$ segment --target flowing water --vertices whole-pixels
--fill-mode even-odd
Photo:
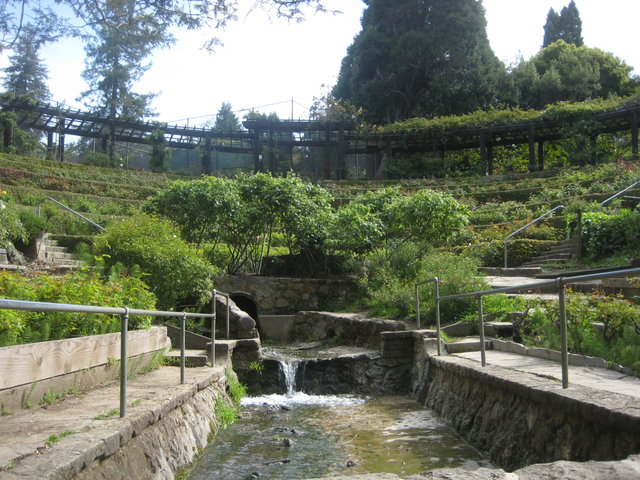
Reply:
[[[217,435],[205,451],[188,478],[192,480],[238,480],[249,479],[274,480],[311,478],[332,474],[394,473],[400,475],[410,475],[434,468],[447,467],[462,467],[473,469],[490,464],[483,455],[463,440],[432,413],[408,397],[394,396],[367,397],[346,395],[310,395],[295,391],[296,360],[283,360],[280,365],[287,382],[287,394],[244,398],[241,419]]]

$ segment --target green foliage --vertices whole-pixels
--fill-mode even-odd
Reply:
[[[28,131],[23,129],[18,125],[16,112],[4,111],[0,113],[0,131],[4,131],[11,132],[11,142],[9,146],[5,148],[4,141],[0,147],[0,152],[14,153],[16,154],[37,156],[43,152],[38,140],[37,136]]]
[[[510,267],[518,266],[547,250],[557,243],[557,240],[539,240],[528,238],[516,238],[508,241],[507,247],[508,251],[508,263]],[[466,247],[455,247],[454,251],[477,259],[485,266],[502,267],[504,264],[504,237],[487,242],[476,243]]]
[[[513,201],[506,201],[502,202],[488,202],[481,205],[477,208],[473,209],[469,216],[469,222],[474,225],[483,225],[487,224],[527,220],[531,217],[532,213],[527,206],[522,203]]]
[[[293,175],[286,177],[273,177],[267,174],[246,175],[241,173],[235,180],[210,177],[189,181],[178,181],[173,183],[170,188],[149,200],[145,207],[147,211],[166,216],[178,225],[185,240],[197,243],[209,242],[211,251],[216,259],[224,259],[228,273],[259,270],[261,256],[269,254],[273,235],[278,232],[291,253],[317,248],[327,236],[326,227],[329,221],[331,211],[330,202],[331,198],[327,191],[319,187],[302,182],[300,178]],[[220,243],[226,244],[226,251],[217,248]]]
[[[583,45],[582,32],[582,23],[575,2],[572,0],[567,6],[563,7],[559,15],[552,7],[548,14],[546,23],[544,27],[544,33],[543,48],[559,40],[563,40],[567,43],[573,44],[579,47]]]
[[[487,107],[499,94],[499,85],[506,77],[504,67],[491,50],[486,33],[484,13],[481,4],[473,0],[437,0],[427,3],[414,0],[369,2],[362,16],[362,31],[356,36],[343,61],[333,96],[341,101],[347,101],[364,110],[364,116],[371,122],[382,124],[419,115],[437,115],[466,112]]]
[[[566,305],[569,352],[601,357],[610,362],[626,366],[640,374],[640,314],[640,306],[615,297],[597,295],[587,296],[568,292]],[[559,309],[557,303],[550,303],[543,309],[538,309],[533,312],[523,325],[525,343],[531,345],[560,350],[560,339],[558,323]]]
[[[20,220],[19,212],[15,209],[13,205],[9,204],[5,201],[7,196],[6,191],[0,191],[0,247],[7,247],[12,241],[26,241],[28,236],[23,224]]]
[[[59,434],[51,434],[45,442],[46,445],[50,447],[55,443],[56,443],[65,437],[71,435],[75,433],[74,431],[64,431]]]
[[[181,239],[177,231],[167,220],[152,216],[136,215],[112,225],[107,232],[100,234],[95,241],[95,252],[104,259],[104,264],[107,269],[120,264],[130,271],[136,264],[143,274],[142,278],[157,298],[157,304],[160,309],[169,309],[181,305],[200,305],[209,300],[212,288],[212,278],[216,272],[206,261],[199,252]]]
[[[370,257],[369,275],[366,280],[367,298],[366,304],[372,307],[369,315],[409,319],[415,314],[415,284],[421,281],[436,277],[440,280],[440,295],[450,295],[480,290],[485,286],[477,271],[479,265],[475,260],[446,253],[431,252],[422,256],[418,252],[418,248],[409,244],[398,250],[397,255],[390,259],[380,254],[375,254]],[[462,318],[476,307],[472,303],[464,299],[441,303],[441,314],[443,323],[452,323]],[[421,286],[421,317],[423,323],[433,323],[435,319],[435,290],[433,284]]]
[[[151,154],[149,164],[150,170],[155,173],[167,172],[169,168],[169,163],[168,161],[171,154],[170,150],[166,146],[167,142],[163,133],[161,130],[155,130],[150,134]]]
[[[105,281],[99,278],[95,273],[87,272],[72,273],[61,277],[38,275],[27,277],[19,273],[7,271],[0,271],[0,297],[21,300],[59,303],[80,304],[147,309],[154,309],[155,299],[139,278],[131,276],[116,277]],[[0,346],[51,340],[79,336],[100,334],[120,331],[120,320],[116,317],[98,314],[88,314],[53,312],[46,313],[6,310],[0,310]],[[149,317],[131,316],[129,324],[129,329],[148,328],[151,321]]]
[[[232,401],[233,405],[238,408],[243,397],[246,396],[247,390],[246,386],[240,383],[236,375],[231,371],[227,371],[226,374],[228,388],[228,392]]]
[[[625,209],[621,209],[618,213],[592,212],[585,212],[582,216],[583,242],[584,247],[588,255],[595,258],[604,254],[609,254],[624,247],[627,248],[640,248],[640,212]]]

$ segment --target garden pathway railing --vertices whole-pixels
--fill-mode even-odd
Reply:
[[[129,316],[136,315],[162,317],[172,317],[181,319],[180,350],[180,384],[185,383],[185,325],[187,317],[210,318],[212,322],[211,329],[211,366],[215,367],[215,334],[216,324],[215,293],[229,297],[226,293],[214,290],[213,303],[213,314],[200,313],[147,310],[124,307],[110,307],[86,305],[52,303],[4,299],[0,298],[0,309],[41,312],[94,313],[112,315],[119,315],[121,319],[120,370],[120,417],[126,417],[127,406],[126,402],[127,388],[128,353],[127,336]],[[227,307],[227,337],[228,339],[229,311]]]
[[[628,191],[633,189],[635,187],[640,184],[640,181],[638,181],[617,193],[600,203],[600,207],[602,208],[603,207],[608,203],[617,198]]]
[[[105,228],[96,223],[74,210],[60,202],[49,196],[44,196],[38,204],[37,216],[41,216],[41,205],[46,201],[50,201],[58,205],[64,209],[77,216],[85,221],[89,223],[96,228],[101,231],[105,231]]]
[[[554,208],[550,210],[534,220],[510,234],[505,238],[504,243],[504,268],[508,268],[508,240],[517,234],[547,217],[556,211],[560,209],[566,209],[565,205],[559,205]]]
[[[579,282],[596,280],[614,277],[623,277],[640,276],[640,268],[631,268],[600,273],[558,278],[557,279],[475,292],[443,296],[435,295],[436,313],[436,334],[439,346],[441,338],[439,312],[440,302],[458,299],[473,298],[477,299],[478,317],[478,325],[481,347],[481,365],[486,367],[486,349],[484,329],[483,297],[495,294],[518,292],[525,289],[530,290],[539,288],[557,286],[559,298],[559,320],[561,343],[562,385],[565,390],[569,385],[567,327],[566,304],[566,284]],[[433,281],[438,285],[437,277],[416,285],[416,289],[421,284]]]

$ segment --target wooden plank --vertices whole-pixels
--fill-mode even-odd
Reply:
[[[30,383],[100,365],[106,364],[111,361],[120,359],[120,333],[107,334],[4,347],[0,348],[0,390]],[[146,330],[128,331],[128,356],[134,356],[164,348],[167,343],[167,337],[166,328],[156,326]]]

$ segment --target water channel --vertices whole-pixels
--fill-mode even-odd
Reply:
[[[220,431],[203,453],[189,476],[189,480],[236,480],[251,479],[272,480],[312,478],[332,474],[394,473],[401,476],[417,474],[426,470],[444,467],[461,467],[472,469],[490,465],[486,458],[434,415],[431,411],[422,407],[410,398],[403,396],[310,395],[295,390],[296,360],[283,359],[279,365],[287,382],[287,394],[245,397],[240,419],[225,430]]]

